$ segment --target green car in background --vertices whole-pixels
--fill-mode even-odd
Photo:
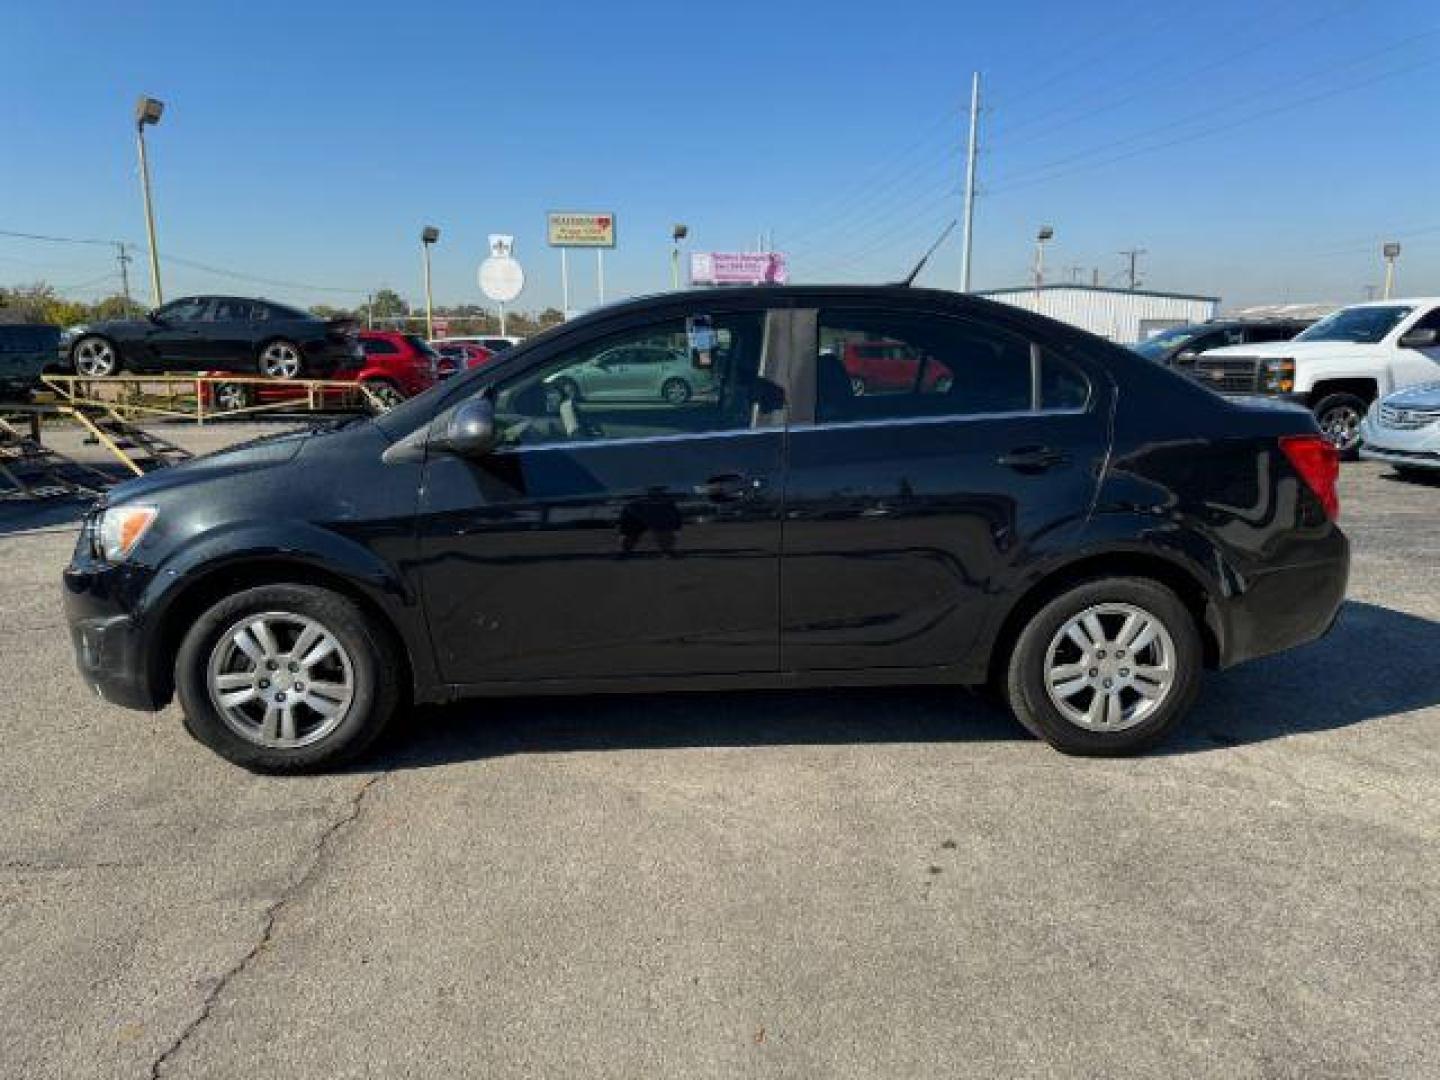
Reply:
[[[40,375],[59,360],[60,327],[44,324],[0,324],[0,400],[21,401],[28,399],[29,391],[39,384]]]
[[[602,402],[663,402],[670,405],[682,405],[694,399],[712,396],[715,388],[711,372],[694,367],[686,351],[668,345],[623,345],[606,350],[583,362],[565,368],[545,380],[552,405],[557,406],[562,400]]]

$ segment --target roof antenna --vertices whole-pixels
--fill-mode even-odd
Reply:
[[[898,283],[900,287],[910,287],[929,259],[934,252],[955,228],[957,221],[952,219],[937,239],[922,256],[909,274],[902,281]]]

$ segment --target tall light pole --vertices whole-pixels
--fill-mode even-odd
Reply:
[[[153,306],[158,308],[163,302],[163,298],[156,241],[156,234],[144,128],[158,123],[164,111],[164,103],[156,99],[142,95],[137,102],[135,114],[140,172],[148,242]]]
[[[1054,234],[1053,226],[1043,225],[1039,229],[1036,236],[1036,248],[1034,268],[1035,310],[1039,313],[1041,300],[1041,292],[1044,282],[1044,255],[1045,243],[1053,238]]]
[[[963,228],[961,282],[961,291],[969,293],[971,287],[972,237],[976,180],[978,121],[980,106],[980,75],[978,71],[972,75],[972,94],[969,121],[969,132],[963,212]]]
[[[427,226],[422,229],[421,237],[424,269],[424,284],[426,307],[426,320],[427,340],[434,338],[433,323],[433,306],[431,282],[431,262],[430,251],[431,247],[439,238],[440,230],[433,226]]]
[[[678,291],[680,287],[680,244],[688,235],[688,227],[682,223],[675,223],[672,228],[671,276],[672,280],[672,289]]]
[[[1388,242],[1383,245],[1382,252],[1386,265],[1383,293],[1383,298],[1387,300],[1391,298],[1393,290],[1395,273],[1395,265],[1401,251],[1401,245],[1397,242]]]

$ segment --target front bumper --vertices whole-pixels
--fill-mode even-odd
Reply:
[[[106,565],[78,553],[63,575],[65,611],[79,672],[87,684],[101,699],[127,708],[154,711],[168,703],[170,694],[156,674],[148,627],[128,609],[140,583],[136,567]]]
[[[1360,430],[1362,440],[1360,457],[1405,467],[1440,469],[1440,426],[1431,424],[1411,429],[1396,429],[1380,426],[1368,415],[1362,422]]]

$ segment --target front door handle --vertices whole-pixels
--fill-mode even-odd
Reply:
[[[997,457],[997,464],[1022,473],[1032,474],[1041,473],[1069,461],[1068,457],[1062,453],[1045,446],[1027,446],[1014,449]]]

